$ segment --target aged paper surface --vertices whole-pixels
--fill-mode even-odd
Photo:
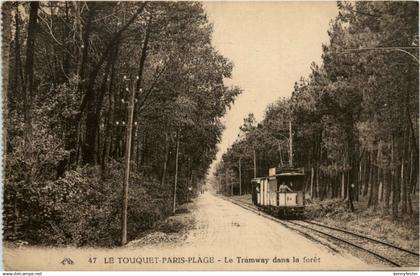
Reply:
[[[418,184],[418,75],[419,67],[418,2],[354,2],[350,3],[289,1],[255,2],[230,1],[212,2],[2,2],[3,198],[3,267],[7,271],[154,270],[259,270],[410,271],[419,269]]]

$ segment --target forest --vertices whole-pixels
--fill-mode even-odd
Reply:
[[[214,49],[211,39],[213,29],[200,2],[118,2],[64,1],[60,2],[6,2],[2,4],[3,32],[3,138],[4,165],[3,234],[5,241],[22,241],[37,245],[112,246],[120,244],[124,171],[124,158],[129,155],[128,222],[128,241],[151,228],[160,220],[176,212],[177,207],[199,191],[204,182],[208,168],[214,159],[223,128],[220,119],[241,92],[240,88],[224,86],[224,79],[231,77],[233,64]]]
[[[340,198],[345,202],[349,211],[354,211],[354,202],[364,199],[366,203],[363,208],[375,208],[395,218],[418,211],[419,151],[419,65],[418,2],[374,2],[360,1],[355,2],[338,2],[338,16],[329,24],[328,41],[322,47],[322,64],[311,63],[311,73],[295,82],[290,98],[281,98],[267,107],[262,121],[258,122],[252,113],[245,118],[237,139],[216,166],[213,181],[215,188],[226,195],[238,195],[252,192],[250,179],[268,175],[269,168],[281,165],[291,165],[304,168],[306,177],[305,190],[310,199],[317,200]],[[292,151],[288,146],[292,140]]]

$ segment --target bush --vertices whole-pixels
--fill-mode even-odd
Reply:
[[[109,174],[107,179],[101,179],[101,173],[98,167],[87,167],[76,170],[67,171],[63,177],[53,181],[46,181],[43,185],[37,183],[28,189],[18,191],[12,190],[15,195],[19,193],[25,195],[19,199],[18,210],[19,214],[15,216],[13,208],[8,208],[8,213],[12,215],[9,220],[5,220],[5,240],[25,240],[32,244],[53,245],[96,246],[114,246],[119,244],[121,223],[123,167],[119,163],[115,162],[108,167]],[[143,179],[140,175],[133,173],[129,189],[128,229],[129,239],[135,238],[141,233],[155,226],[156,222],[164,218],[169,214],[170,206],[170,195],[164,193],[156,181]],[[16,226],[21,231],[16,236]],[[16,225],[17,218],[22,222]]]
[[[124,169],[121,163],[114,161],[108,164],[106,178],[101,172],[99,167],[89,166],[65,170],[66,166],[60,166],[70,160],[71,152],[67,150],[59,135],[60,131],[52,130],[49,124],[56,120],[49,120],[50,116],[37,114],[38,120],[33,124],[34,130],[31,142],[34,157],[32,161],[25,154],[25,140],[21,137],[24,128],[18,119],[17,114],[10,114],[13,124],[9,126],[10,132],[14,134],[8,143],[4,183],[4,194],[3,223],[4,239],[8,241],[26,241],[31,244],[46,245],[100,246],[114,246],[119,244],[121,233],[122,186]],[[145,178],[133,169],[129,189],[128,228],[128,239],[135,238],[143,232],[155,226],[156,222],[170,214],[172,198],[171,193],[160,187],[160,183],[152,179]],[[33,112],[45,112],[50,109],[40,108]],[[31,176],[30,182],[24,181],[27,174]],[[67,112],[66,118],[70,120],[73,115]],[[58,174],[58,168],[62,169]]]
[[[156,226],[156,223],[165,218],[171,213],[172,203],[172,194],[168,190],[161,186],[160,182],[153,179],[144,178],[138,175],[134,175],[130,184],[129,204],[128,213],[128,238],[131,239],[137,238],[140,234]]]

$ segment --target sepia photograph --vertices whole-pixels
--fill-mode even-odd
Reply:
[[[419,264],[419,1],[36,1],[3,1],[1,5],[2,205],[2,269],[6,271],[78,271],[403,271],[405,276],[418,274]]]

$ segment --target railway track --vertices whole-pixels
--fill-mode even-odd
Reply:
[[[275,221],[289,228],[306,236],[314,237],[314,233],[340,244],[344,244],[368,254],[383,262],[390,264],[396,267],[419,267],[419,254],[415,252],[369,237],[343,229],[333,227],[309,220],[281,220],[260,210],[252,204],[240,201],[240,202],[228,198],[224,198],[229,201],[243,208],[258,214],[273,221]]]

